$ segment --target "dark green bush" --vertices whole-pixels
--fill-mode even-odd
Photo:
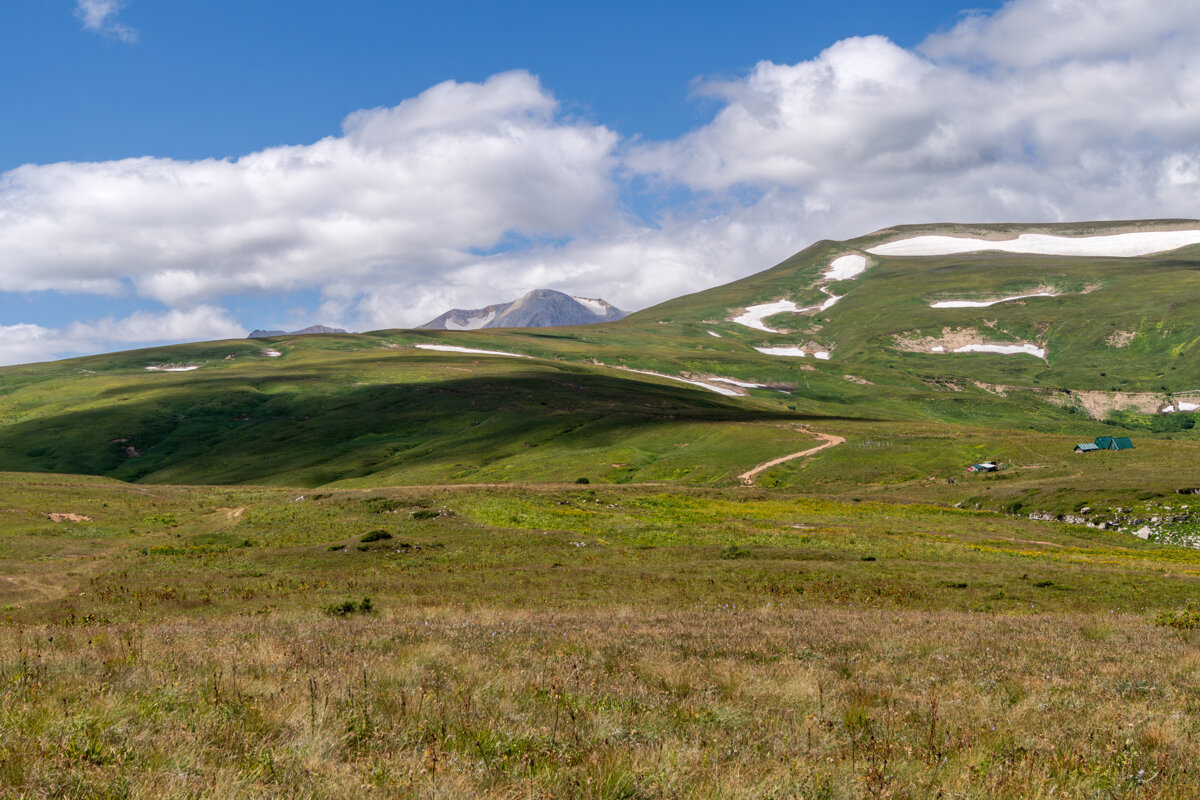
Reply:
[[[363,543],[367,543],[390,539],[393,538],[392,534],[382,529],[377,529],[366,534],[359,540]]]
[[[345,617],[357,613],[372,613],[374,609],[371,599],[365,596],[361,601],[348,600],[341,603],[329,604],[322,607],[322,611],[333,616]]]

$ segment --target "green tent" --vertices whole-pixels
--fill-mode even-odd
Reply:
[[[1134,449],[1134,445],[1129,437],[1120,437],[1102,436],[1095,439],[1095,444],[1099,449],[1110,450],[1123,450]]]

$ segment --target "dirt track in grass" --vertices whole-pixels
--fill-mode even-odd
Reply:
[[[812,455],[841,444],[845,442],[845,438],[835,435],[812,432],[814,436],[823,440],[823,444],[806,450],[786,455],[763,463],[740,475],[739,479],[746,485],[753,485],[755,476],[767,469],[788,461]]]

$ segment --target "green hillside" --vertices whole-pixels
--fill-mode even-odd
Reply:
[[[1200,401],[1200,322],[1189,310],[1200,295],[1200,245],[1139,257],[1072,257],[986,252],[920,257],[871,255],[879,244],[931,234],[1007,238],[1028,232],[1077,237],[1132,232],[1195,230],[1193,221],[1026,226],[914,226],[890,229],[845,242],[822,241],[766,271],[724,286],[669,301],[614,323],[574,328],[471,331],[391,331],[193,344],[0,369],[0,469],[93,474],[140,482],[370,485],[524,480],[730,484],[752,466],[806,447],[806,428],[846,437],[850,444],[816,458],[833,469],[813,471],[806,460],[775,468],[761,477],[768,484],[857,493],[953,476],[974,459],[992,457],[1052,467],[1033,481],[1078,474],[1077,462],[1064,461],[1073,441],[1116,432],[1177,443],[1162,457],[1136,467],[1145,476],[1161,475],[1164,492],[1181,479],[1175,468],[1195,442],[1191,412],[1157,413],[1166,405]],[[809,311],[766,316],[763,331],[736,321],[750,306],[787,300]],[[867,269],[848,280],[822,278],[836,258],[865,256]],[[1045,355],[948,352],[963,343],[1032,348]],[[420,349],[417,345],[449,346],[524,355],[529,358]],[[937,302],[985,302],[1039,294],[977,308],[933,308]],[[804,348],[805,358],[765,354],[755,348]],[[862,444],[887,441],[887,451]],[[971,495],[938,498],[961,503]]]

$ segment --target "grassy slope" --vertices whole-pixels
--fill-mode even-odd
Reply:
[[[1197,292],[1197,248],[1141,259],[1061,259],[989,254],[936,258],[877,259],[863,276],[831,287],[845,299],[817,318],[781,315],[770,322],[795,332],[777,336],[726,321],[739,308],[787,296],[804,303],[824,296],[811,287],[832,258],[892,237],[923,232],[1004,235],[1027,229],[1080,234],[1129,229],[1133,222],[1058,226],[932,226],[888,230],[847,242],[822,242],[755,276],[650,308],[618,323],[576,328],[472,332],[384,331],[358,336],[283,337],[266,342],[224,342],[181,346],[0,370],[0,468],[99,474],[145,482],[271,483],[296,485],[479,482],[575,477],[608,482],[649,480],[722,485],[748,467],[800,447],[804,435],[784,429],[801,423],[849,437],[851,446],[768,472],[766,482],[828,492],[885,491],[901,483],[939,500],[978,502],[960,490],[928,494],[915,482],[959,476],[963,465],[983,455],[1057,466],[1036,475],[1025,471],[1021,492],[1080,474],[1063,450],[1074,441],[1127,430],[1087,418],[1080,408],[1054,406],[1041,391],[1075,390],[1178,391],[1200,387],[1200,360],[1192,357],[1200,332],[1187,308]],[[995,339],[1035,339],[1048,347],[1049,359],[978,354],[948,356],[897,351],[893,336],[976,326]],[[1192,451],[1193,431],[1153,433],[1163,444],[1139,452],[1169,454],[1149,461],[1135,455],[1139,472],[1168,488]],[[927,303],[945,297],[1018,293],[1048,282],[1067,290],[1101,287],[1085,294],[1012,303],[981,310],[934,310]],[[771,385],[734,400],[602,364],[699,377],[721,376]],[[834,349],[830,362],[759,355],[752,347],[812,340]],[[531,354],[535,361],[413,351],[416,342],[438,342]],[[1152,442],[1149,425],[1167,421],[1126,415],[1139,441]],[[147,373],[148,364],[201,365],[194,373]],[[1108,346],[1115,330],[1134,335],[1127,348]],[[974,382],[1025,387],[1000,394]],[[266,345],[284,352],[277,360],[260,355]],[[865,445],[882,441],[893,448],[879,453]],[[1125,485],[1120,474],[1089,473]],[[1138,223],[1170,228],[1182,222]],[[142,453],[126,458],[126,443]]]
[[[195,373],[147,373],[143,367],[158,354],[135,353],[38,367],[9,378],[4,408],[15,420],[0,429],[5,468],[105,474],[127,480],[312,485],[370,477],[387,482],[496,481],[568,474],[615,482],[652,479],[699,481],[727,480],[761,460],[801,448],[807,437],[786,427],[804,421],[803,415],[753,402],[737,402],[699,389],[583,365],[391,349],[361,338],[305,343],[271,360],[237,342],[169,350],[169,359],[209,363]],[[128,458],[127,445],[142,454]]]
[[[88,478],[0,474],[5,534],[0,550],[0,796],[207,797],[893,797],[1187,796],[1194,786],[1200,704],[1196,633],[1154,626],[1155,614],[1181,606],[1200,589],[1200,553],[1067,526],[917,505],[842,502],[764,492],[626,487],[420,488],[307,492],[270,488],[144,487]],[[339,618],[321,609],[371,597],[373,612]],[[91,520],[53,523],[49,512],[72,512]],[[363,535],[378,529],[393,537],[363,545]]]

